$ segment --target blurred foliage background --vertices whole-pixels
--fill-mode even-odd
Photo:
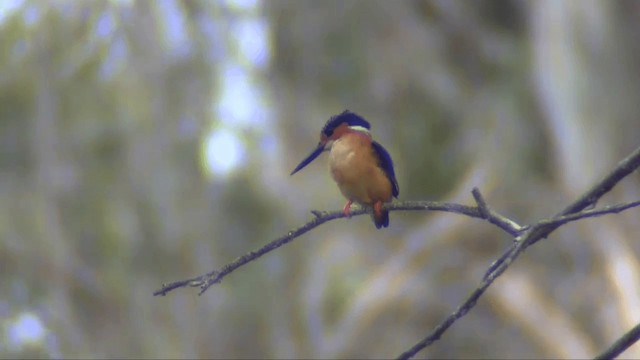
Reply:
[[[475,288],[489,264],[508,246],[510,238],[487,223],[447,213],[391,213],[391,227],[377,232],[367,216],[331,222],[236,272],[199,298],[192,290],[180,290],[160,299],[151,295],[163,283],[202,274],[260,246],[310,218],[310,209],[341,209],[344,201],[328,173],[324,156],[293,178],[288,173],[316,143],[325,119],[347,108],[363,115],[372,123],[374,135],[394,156],[401,200],[440,200],[472,204],[471,188],[478,185],[492,207],[524,224],[556,214],[640,144],[640,41],[640,2],[634,1],[239,1],[68,1],[4,0],[0,6],[0,335],[0,357],[133,358],[385,358],[397,356],[427,334]],[[474,310],[420,357],[585,358],[597,354],[640,320],[638,210],[568,225],[531,249],[488,291]],[[634,173],[600,202],[609,204],[640,199],[640,176]],[[622,358],[640,358],[638,344]]]

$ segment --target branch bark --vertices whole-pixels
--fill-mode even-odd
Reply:
[[[511,264],[527,247],[546,237],[564,223],[562,218],[569,215],[572,221],[588,217],[591,211],[579,212],[587,207],[594,206],[601,197],[612,189],[617,183],[640,167],[640,146],[624,159],[607,175],[573,203],[568,206],[550,221],[543,220],[531,226],[521,235],[515,238],[516,242],[496,261],[490,266],[481,283],[463,303],[428,335],[408,350],[400,355],[397,359],[407,359],[411,358],[420,351],[435,341],[456,321],[462,317],[474,306],[480,297],[497,277],[504,273]],[[608,213],[614,213],[620,211],[610,211],[620,208],[626,209],[639,205],[637,202],[610,207],[608,212],[604,209],[596,211],[601,215]],[[634,205],[626,208],[630,204]]]
[[[594,207],[601,197],[612,189],[617,183],[640,167],[640,146],[617,165],[611,172],[574,202],[550,219],[544,219],[530,225],[522,226],[513,220],[494,211],[490,208],[478,189],[474,187],[472,194],[477,205],[471,206],[453,203],[422,201],[406,201],[387,204],[383,207],[390,211],[441,211],[455,213],[473,218],[482,219],[494,225],[516,239],[511,246],[500,258],[491,264],[480,284],[458,308],[442,322],[428,335],[398,357],[400,359],[409,359],[441,337],[447,329],[471,310],[490,285],[502,274],[506,271],[509,267],[526,248],[545,238],[558,228],[568,223],[587,218],[617,213],[640,206],[640,201],[607,206],[600,209],[585,209]],[[315,210],[311,212],[315,217],[303,225],[272,241],[257,250],[249,252],[221,268],[199,276],[163,285],[160,289],[154,292],[154,296],[164,295],[176,289],[186,287],[198,287],[200,296],[213,285],[221,282],[223,278],[239,268],[284,245],[328,221],[346,217],[342,211],[323,212]],[[637,327],[617,342],[626,344],[622,351],[638,339],[640,331]],[[371,213],[369,207],[352,210],[351,216],[358,216]],[[615,353],[609,350],[601,356]],[[624,342],[626,338],[631,339]]]
[[[199,276],[162,285],[162,288],[154,292],[154,296],[164,295],[176,289],[186,287],[200,287],[200,296],[209,288],[237,269],[286,244],[317,227],[329,221],[346,217],[341,210],[328,212],[313,210],[312,213],[315,217],[303,225],[272,241],[257,250],[249,252],[221,268]],[[439,211],[455,213],[474,218],[487,220],[512,236],[517,236],[523,230],[516,222],[487,209],[485,202],[483,211],[479,206],[470,206],[453,203],[424,201],[405,201],[385,205],[384,208],[390,211]],[[370,208],[360,208],[351,211],[351,216],[359,216],[372,213]],[[479,190],[474,188],[474,193],[481,197]]]
[[[640,339],[640,323],[634,327],[626,333],[611,346],[602,353],[594,358],[596,360],[600,360],[613,359],[619,355]]]

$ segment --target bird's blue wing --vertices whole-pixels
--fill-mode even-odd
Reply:
[[[395,175],[393,164],[391,157],[384,147],[373,140],[372,145],[374,150],[379,160],[381,168],[383,169],[386,175],[389,179],[392,185],[392,192],[393,196],[397,198],[399,194],[399,187]]]

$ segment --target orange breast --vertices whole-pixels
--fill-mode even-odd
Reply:
[[[347,133],[333,143],[329,156],[329,165],[331,173],[341,192],[346,198],[364,204],[371,205],[378,201],[387,202],[392,200],[392,185],[383,170],[379,167],[377,157],[371,145],[371,140],[366,134]]]

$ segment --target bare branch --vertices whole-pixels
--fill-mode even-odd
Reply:
[[[305,224],[270,242],[259,249],[248,253],[221,268],[196,277],[167,284],[163,284],[162,288],[154,292],[154,296],[165,295],[174,289],[186,287],[200,287],[200,295],[206,291],[212,285],[218,283],[226,276],[240,267],[286,244],[322,224],[328,221],[345,217],[342,211],[336,211],[328,212],[313,210],[314,218]],[[521,227],[513,221],[491,211],[486,214],[481,212],[478,207],[475,207],[453,203],[422,201],[404,201],[385,205],[384,208],[390,211],[439,211],[456,213],[474,218],[485,219],[497,226],[512,236],[519,234]],[[359,208],[351,211],[351,216],[358,216],[371,213],[371,208]],[[473,190],[479,194],[478,189]]]
[[[427,336],[407,351],[400,355],[399,359],[408,359],[440,338],[448,328],[475,306],[477,301],[491,284],[503,273],[527,247],[546,237],[562,225],[582,219],[620,212],[640,205],[639,201],[609,206],[596,210],[584,210],[594,206],[601,197],[609,191],[621,180],[640,166],[640,147],[618,164],[616,168],[577,200],[551,219],[542,220],[529,226],[521,226],[512,220],[491,210],[478,189],[474,188],[472,192],[477,205],[476,207],[452,203],[420,201],[407,201],[387,204],[383,207],[390,211],[440,211],[456,213],[474,218],[483,219],[495,225],[515,238],[514,244],[496,261],[492,264],[480,284],[461,305]],[[342,211],[325,212],[313,210],[314,218],[302,226],[271,242],[259,249],[248,253],[219,269],[197,277],[164,285],[154,295],[164,295],[175,289],[185,287],[200,287],[202,294],[212,285],[220,282],[224,277],[242,266],[291,241],[320,225],[331,220],[345,217]],[[352,211],[351,217],[371,213],[371,208],[360,208]],[[635,342],[640,335],[635,333],[640,331],[637,326],[628,336]],[[618,354],[608,350],[602,356],[614,356]],[[629,345],[617,347],[623,352]]]
[[[637,202],[613,206],[598,211],[588,210],[580,214],[571,215],[594,205],[603,195],[609,191],[622,179],[640,167],[640,146],[618,164],[616,168],[577,200],[566,208],[551,220],[543,220],[533,225],[517,238],[515,242],[504,255],[491,265],[481,283],[456,311],[450,315],[428,335],[408,350],[400,355],[398,359],[408,359],[414,356],[420,351],[441,337],[444,332],[456,321],[465,315],[470,309],[474,307],[478,299],[498,276],[500,276],[525,249],[539,240],[546,237],[563,224],[583,218],[602,215],[609,213],[616,213],[638,205]]]
[[[526,230],[525,226],[524,228],[512,220],[490,209],[486,202],[484,198],[477,187],[473,187],[472,193],[477,204],[478,209],[483,217],[491,223],[510,233],[514,237],[518,235],[524,230]]]
[[[595,357],[594,360],[598,360],[613,359],[615,358],[640,339],[640,323],[626,333],[611,346],[602,353]]]
[[[185,287],[200,287],[199,295],[201,295],[212,285],[220,282],[224,277],[238,268],[292,241],[296,238],[318,226],[328,221],[345,216],[342,211],[326,212],[312,211],[315,217],[311,220],[302,226],[289,232],[285,235],[267,244],[256,251],[252,251],[240,257],[219,269],[193,278],[175,282],[168,284],[163,284],[162,288],[154,292],[154,296],[165,295],[169,292],[175,289]],[[358,215],[365,212],[361,210],[355,211],[351,215]]]
[[[479,210],[481,214],[485,219],[489,217],[490,212],[487,204],[484,198],[477,187],[472,188],[472,194],[477,204]]]
[[[459,319],[465,315],[476,305],[477,301],[498,276],[500,276],[520,254],[520,250],[530,237],[537,232],[538,226],[534,226],[525,232],[521,237],[517,238],[516,246],[514,251],[494,268],[483,280],[480,284],[462,304],[450,315],[434,329],[431,333],[405,352],[400,355],[397,359],[410,359],[420,351],[440,338],[445,331]]]
[[[555,218],[548,220],[542,220],[537,223],[537,225],[545,225],[543,226],[552,225],[563,225],[567,223],[587,218],[600,216],[608,214],[618,213],[626,210],[631,208],[640,206],[640,201],[634,201],[628,203],[606,206],[600,209],[587,210],[572,214],[563,216],[559,216]]]
[[[640,167],[640,146],[624,159],[607,175],[578,199],[554,217],[554,219],[575,213],[595,205],[600,198],[614,187],[617,183]],[[522,250],[544,238],[563,223],[551,224],[539,228],[540,233],[536,236],[530,238]],[[508,257],[516,250],[517,243],[514,243],[505,253],[492,264],[485,275],[486,278],[492,272]]]
[[[408,359],[412,357],[420,351],[440,338],[445,331],[456,321],[462,317],[475,306],[477,301],[495,279],[503,273],[524,250],[527,244],[537,237],[546,232],[540,231],[546,227],[554,226],[555,228],[546,233],[547,235],[561,225],[570,222],[586,218],[616,213],[635,207],[640,206],[640,201],[637,201],[628,203],[610,206],[597,210],[587,210],[582,212],[560,217],[550,220],[543,220],[537,223],[516,240],[516,245],[504,260],[497,264],[492,264],[491,269],[485,276],[481,283],[464,302],[461,306],[460,306],[442,322],[426,337],[411,348],[399,356],[398,359]],[[637,336],[634,341],[637,341]]]
[[[614,213],[618,213],[631,208],[640,206],[640,201],[634,201],[634,202],[612,205],[596,210],[595,209],[582,211],[577,213],[569,214],[571,215],[560,216],[547,220],[541,220],[535,225],[548,226],[560,226],[567,223],[587,218],[600,216]],[[493,272],[498,265],[513,251],[513,248],[509,248],[498,260],[494,261],[485,274],[485,279],[492,272]]]

